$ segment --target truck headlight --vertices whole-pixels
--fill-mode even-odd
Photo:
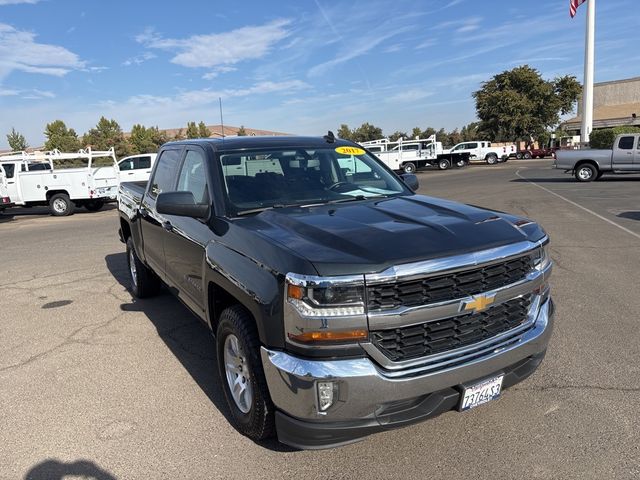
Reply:
[[[285,281],[285,320],[287,339],[292,342],[303,344],[323,344],[352,343],[368,339],[368,333],[364,297],[364,276],[323,277],[298,275],[289,273]]]
[[[547,249],[547,245],[544,245],[537,249],[534,258],[534,268],[539,271],[543,271],[548,267],[551,262],[551,257],[550,257]]]

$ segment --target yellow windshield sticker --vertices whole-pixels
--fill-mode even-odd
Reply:
[[[346,146],[343,146],[335,148],[335,151],[340,154],[349,155],[354,155],[356,156],[365,154],[365,150],[361,148],[355,147]]]

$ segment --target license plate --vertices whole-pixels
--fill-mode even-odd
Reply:
[[[504,376],[502,373],[501,375],[488,379],[482,381],[473,385],[465,387],[463,393],[461,402],[459,407],[460,411],[465,411],[496,399],[500,397]]]

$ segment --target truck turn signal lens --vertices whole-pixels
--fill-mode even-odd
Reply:
[[[297,335],[289,334],[289,339],[303,343],[328,342],[328,343],[335,342],[353,341],[366,340],[368,337],[368,331],[359,329],[358,330],[344,331],[315,331],[302,333]]]
[[[302,300],[304,297],[304,289],[303,287],[291,284],[288,284],[288,297],[293,299]]]

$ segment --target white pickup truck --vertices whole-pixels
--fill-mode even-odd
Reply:
[[[75,206],[84,207],[91,211],[98,211],[106,201],[116,199],[118,184],[118,178],[115,154],[113,148],[106,151],[81,150],[74,153],[64,153],[57,151],[28,153],[24,152],[13,153],[0,156],[0,162],[5,173],[8,196],[16,206],[48,206],[53,216],[64,216],[72,214]]]
[[[469,153],[471,162],[480,160],[485,162],[490,165],[506,161],[510,157],[516,155],[517,149],[515,144],[504,146],[492,146],[490,141],[472,141],[468,142],[459,143],[449,150],[443,151],[446,153]]]
[[[157,156],[157,153],[147,153],[143,154],[139,154],[126,157],[118,161],[118,178],[119,182],[129,182],[148,181]]]

